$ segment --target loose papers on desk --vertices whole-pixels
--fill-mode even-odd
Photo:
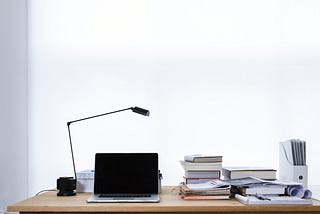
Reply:
[[[240,187],[248,187],[252,186],[256,187],[259,186],[263,187],[272,186],[281,186],[286,188],[286,192],[285,193],[290,196],[295,196],[301,198],[311,198],[312,194],[310,190],[304,189],[304,187],[299,183],[294,182],[278,181],[279,180],[272,181],[260,179],[252,177],[251,177],[246,178],[229,180],[214,180],[202,183],[196,184],[187,184],[188,188],[192,190],[209,190],[221,188],[225,188],[233,186]]]
[[[308,199],[312,197],[312,192],[309,190],[304,188],[302,184],[294,182],[280,181],[279,180],[271,181],[256,178],[252,177],[247,178],[230,180],[222,181],[226,184],[228,184],[232,186],[245,186],[249,187],[253,185],[255,186],[259,185],[263,186],[274,185],[285,186],[286,188],[286,194],[289,196],[295,196],[301,198],[306,198]]]
[[[212,180],[207,182],[195,184],[187,184],[188,188],[192,190],[209,190],[221,188],[229,188],[230,186],[230,184],[221,180]]]
[[[203,183],[191,184],[182,184],[180,187],[180,192],[183,199],[188,200],[201,200],[205,199],[206,200],[211,199],[209,200],[215,199],[213,200],[222,199],[229,199],[230,195],[230,189],[231,189],[230,185],[224,183],[219,180],[214,180]]]
[[[249,205],[310,205],[312,204],[312,200],[310,199],[302,199],[298,197],[292,196],[271,196],[273,195],[263,198],[265,199],[260,199],[259,197],[255,196],[244,196],[237,194],[236,193],[235,197],[237,200],[244,204]]]
[[[257,187],[259,186],[264,187],[269,187],[273,188],[274,186],[278,186],[285,187],[285,192],[278,195],[276,194],[264,194],[258,191],[253,194],[235,194],[235,198],[239,200],[241,203],[249,205],[260,204],[312,204],[311,195],[312,197],[311,190],[305,190],[303,186],[299,183],[292,182],[274,181],[270,181],[249,177],[251,178],[237,179],[233,180],[225,181],[231,185],[237,187],[252,187],[250,186]]]

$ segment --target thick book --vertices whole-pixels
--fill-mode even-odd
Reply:
[[[270,184],[272,185],[251,185],[247,187],[237,187],[240,194],[241,193],[243,195],[253,195],[260,194],[277,195],[281,195],[285,194],[285,191],[287,186],[283,185],[274,185]]]
[[[194,154],[192,155],[188,155],[184,156],[184,160],[188,162],[201,163],[211,163],[222,162],[222,156],[205,155],[198,154]]]
[[[210,163],[197,163],[189,162],[181,160],[180,162],[185,171],[208,171],[212,170],[213,171],[217,171],[222,169],[222,162]]]
[[[298,197],[292,196],[273,196],[275,195],[267,196],[269,195],[261,196],[245,196],[237,194],[236,193],[235,197],[238,201],[244,204],[249,205],[311,205],[312,203],[312,199],[303,199]]]
[[[204,178],[219,179],[220,177],[221,171],[219,170],[212,170],[210,171],[185,171],[185,177],[188,178]]]
[[[271,180],[275,180],[276,178],[276,170],[274,169],[259,167],[223,167],[222,172],[223,177],[224,175],[224,179],[237,179],[249,177],[254,177],[262,179]]]
[[[207,182],[218,178],[186,178],[185,176],[184,181],[185,179],[185,184],[197,184]]]
[[[182,195],[182,198],[185,200],[225,200],[230,199],[229,195]]]

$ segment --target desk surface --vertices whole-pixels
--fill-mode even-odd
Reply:
[[[176,187],[163,187],[162,190],[160,203],[86,203],[86,199],[89,197],[90,193],[79,193],[75,196],[67,197],[60,197],[56,196],[56,192],[49,192],[30,198],[8,207],[8,211],[24,213],[45,213],[49,212],[62,213],[69,213],[90,212],[94,213],[109,212],[128,212],[132,213],[136,212],[153,213],[180,213],[184,212],[193,213],[191,212],[198,213],[204,212],[209,213],[227,213],[231,212],[236,213],[244,213],[248,212],[252,213],[256,212],[257,213],[266,212],[275,213],[320,213],[320,201],[314,200],[313,205],[271,205],[247,206],[240,203],[234,199],[228,200],[214,200],[186,201],[181,199],[178,193],[180,188]]]

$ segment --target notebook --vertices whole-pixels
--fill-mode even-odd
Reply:
[[[158,160],[158,153],[97,153],[95,157],[94,191],[94,192],[87,200],[87,202],[160,202],[158,183],[159,181]]]

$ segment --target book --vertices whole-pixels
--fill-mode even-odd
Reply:
[[[223,175],[225,179],[236,179],[250,177],[254,177],[262,179],[271,180],[275,180],[276,178],[276,170],[274,169],[259,167],[223,167],[222,170],[222,175]]]
[[[185,179],[185,184],[195,184],[202,183],[210,181],[214,179],[218,179],[216,178],[185,178],[184,181]]]
[[[213,171],[217,171],[222,169],[222,162],[210,163],[197,163],[189,162],[181,160],[180,162],[185,171],[208,171],[212,170]]]
[[[219,170],[214,170],[210,171],[185,171],[185,178],[204,178],[219,179],[220,177],[221,171]]]
[[[184,156],[184,161],[196,163],[211,163],[222,162],[222,156],[205,155],[198,154],[194,154],[192,155],[188,155]]]
[[[285,191],[287,186],[283,185],[265,185],[258,184],[254,185],[244,186],[237,187],[238,191],[243,195],[251,195],[262,194],[277,195],[281,195],[285,194]]]
[[[237,194],[236,193],[235,197],[238,201],[244,204],[249,205],[311,205],[312,203],[312,199],[304,199],[294,196],[276,196],[272,195],[260,196],[259,195],[255,196],[245,196]]]
[[[182,198],[185,200],[225,200],[230,198],[229,195],[193,195],[185,196],[187,195],[182,195]]]

